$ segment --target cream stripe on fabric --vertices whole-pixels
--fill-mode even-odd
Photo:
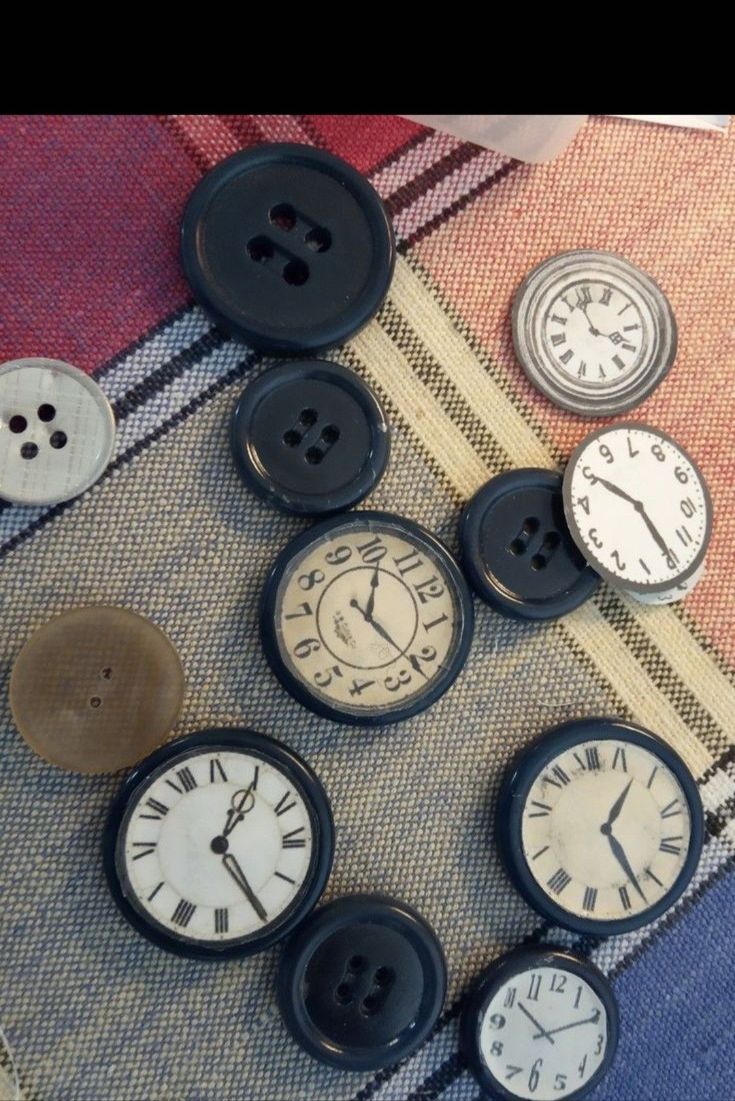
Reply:
[[[463,336],[454,326],[430,291],[405,260],[399,259],[390,296],[397,309],[421,337],[424,344],[473,411],[518,465],[554,465],[550,447],[542,441],[481,363]],[[731,740],[732,715],[735,711],[735,690],[709,655],[705,653],[671,609],[655,608],[636,618],[666,660],[689,687]],[[603,666],[602,670],[621,694],[631,665],[638,671],[633,680],[633,691],[626,690],[623,698],[630,698],[642,722],[641,697],[652,692],[659,694],[622,642],[615,644],[612,630],[598,612],[596,630],[606,634],[605,658],[622,650],[627,656],[623,668]],[[440,464],[446,465],[448,457],[440,451],[435,416],[428,426],[425,417],[412,421],[424,444]],[[479,465],[474,461],[468,468],[461,491],[473,493],[488,473],[485,469],[479,479],[469,475]],[[698,756],[697,766],[700,770],[712,761],[711,755],[703,749]],[[687,733],[684,743],[689,744],[690,764],[694,759],[693,737]],[[582,643],[592,655],[599,644],[599,634],[590,649],[589,640]],[[671,732],[685,729],[678,716]],[[390,380],[381,378],[381,384],[392,394]],[[436,402],[432,402],[441,419],[448,419]],[[414,408],[420,407],[421,399],[414,395]],[[421,385],[411,373],[414,390]],[[456,454],[451,461],[456,467]]]

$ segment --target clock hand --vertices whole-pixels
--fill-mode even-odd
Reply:
[[[255,800],[253,792],[253,783],[248,788],[235,792],[231,801],[231,807],[227,813],[227,818],[225,827],[221,836],[227,837],[234,828],[254,806]],[[245,811],[243,808],[249,796],[253,798],[251,804]]]
[[[372,616],[368,616],[366,611],[359,604],[357,600],[353,598],[350,602],[350,606],[356,608],[362,615],[366,622],[370,624],[377,633],[393,646],[399,653],[403,653],[402,649],[393,639],[390,635],[379,623],[374,620]]]
[[[627,877],[632,882],[638,893],[645,903],[647,903],[646,897],[634,873],[623,848],[619,841],[614,837],[609,827],[603,826],[600,830],[607,836],[613,855]]]
[[[592,335],[606,335],[600,333],[600,331],[593,326],[589,318],[587,311],[587,306],[581,305],[580,303],[580,307],[582,310],[588,323],[589,331]]]
[[[543,1027],[524,1006],[519,1000],[518,1005],[520,1009],[539,1031],[538,1035],[533,1038],[541,1038],[542,1035],[549,1040],[549,1042],[553,1045],[554,1041],[548,1031],[543,1028]]]
[[[242,890],[260,919],[265,923],[268,919],[268,915],[261,903],[250,886],[236,858],[231,853],[226,853],[223,857],[223,864],[230,875]]]
[[[605,825],[601,828],[602,832],[606,834],[610,832],[612,825],[619,815],[633,781],[631,779],[626,786],[621,795],[617,798],[610,811]]]
[[[379,564],[377,564],[371,580],[371,591],[365,611],[365,616],[368,621],[372,620],[376,594],[376,590],[379,583]]]
[[[634,505],[637,510],[640,511],[641,502],[632,497],[617,486],[603,478],[594,475],[596,481],[609,491]]]
[[[665,541],[658,531],[646,512],[643,503],[639,501],[636,504],[636,509],[640,514],[655,541],[665,556],[669,556],[669,550]]]
[[[564,1030],[572,1028],[589,1023],[598,1023],[600,1016],[600,1011],[596,1009],[591,1016],[582,1020],[572,1022],[562,1026],[559,1026],[548,1031],[548,1035],[552,1035]]]

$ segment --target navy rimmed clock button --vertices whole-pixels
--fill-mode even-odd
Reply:
[[[303,360],[278,364],[261,375],[244,390],[235,407],[231,423],[231,447],[236,466],[247,487],[281,510],[304,515],[328,515],[351,508],[372,490],[386,470],[390,449],[389,425],[384,410],[370,388],[355,373],[335,363],[321,360]]]
[[[371,1071],[397,1062],[415,1050],[429,1034],[442,1008],[446,991],[446,966],[441,945],[427,922],[407,904],[381,895],[358,894],[342,897],[321,908],[303,923],[286,945],[277,977],[278,1002],[283,1018],[295,1040],[313,1057],[345,1070]]]
[[[498,475],[485,484],[467,505],[461,519],[460,538],[463,567],[470,582],[479,596],[498,611],[514,618],[545,620],[566,614],[585,602],[597,588],[600,578],[581,555],[572,538],[565,519],[562,492],[562,476],[557,472],[536,468],[523,468]]]
[[[262,145],[236,153],[213,168],[193,190],[184,213],[181,232],[181,252],[184,270],[196,299],[222,329],[246,343],[269,354],[293,355],[320,351],[345,342],[374,316],[388,291],[395,262],[395,242],[391,224],[379,195],[362,175],[340,158],[306,145],[281,143]]]

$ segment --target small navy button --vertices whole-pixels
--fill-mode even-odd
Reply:
[[[297,1042],[315,1058],[346,1070],[371,1071],[399,1061],[417,1048],[429,1034],[441,1010],[446,992],[446,965],[439,940],[423,918],[405,903],[379,895],[355,895],[337,899],[305,920],[285,947],[277,979],[278,1002],[286,1024]]]
[[[461,521],[460,534],[463,565],[468,578],[478,595],[498,611],[512,617],[536,620],[551,619],[570,612],[589,598],[600,582],[599,576],[581,555],[572,538],[565,520],[562,493],[562,476],[556,472],[534,468],[525,468],[498,475],[483,486],[465,508]]]
[[[367,180],[346,162],[324,151],[300,144],[264,144],[229,156],[206,175],[191,194],[182,221],[181,250],[185,273],[196,299],[221,328],[239,340],[270,354],[288,355],[317,352],[345,342],[373,317],[388,291],[396,258],[393,229],[380,197]]]
[[[382,407],[370,389],[356,374],[337,364],[319,360],[297,361],[274,366],[249,385],[238,400],[231,424],[231,445],[237,468],[248,487],[281,510],[304,515],[325,516],[350,508],[369,493],[385,471],[389,455],[389,426]]]

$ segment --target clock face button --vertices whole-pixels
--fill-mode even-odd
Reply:
[[[495,962],[480,978],[469,999],[461,1021],[460,1045],[476,1078],[493,1096],[522,1098],[582,1097],[604,1074],[613,1060],[617,1041],[617,1010],[611,989],[602,974],[587,961],[568,952],[543,947],[517,950]]]
[[[278,941],[313,907],[324,887],[331,866],[334,832],[326,795],[311,770],[285,746],[248,730],[205,731],[168,745],[147,760],[127,779],[110,812],[104,846],[106,871],[114,898],[129,921],[159,946],[183,955],[214,958],[250,954]]]
[[[451,684],[465,660],[472,629],[472,608],[466,585],[449,553],[426,532],[407,521],[382,514],[360,513],[312,530],[285,551],[274,572],[264,606],[263,633],[269,658],[284,682],[306,704],[344,721],[395,721],[427,706]]]
[[[223,751],[188,757],[167,766],[149,782],[130,811],[121,839],[120,858],[131,890],[130,901],[168,931],[188,938],[223,942],[255,935],[278,919],[299,894],[310,867],[313,843],[309,815],[302,796],[290,781],[260,757]]]
[[[675,441],[662,432],[640,424],[630,423],[599,430],[585,439],[573,453],[564,476],[564,501],[567,523],[578,547],[599,573],[620,587],[644,593],[673,589],[695,573],[702,563],[710,537],[712,513],[708,489],[695,463]]]
[[[673,363],[676,350],[676,325],[671,308],[662,291],[651,278],[620,255],[588,250],[577,250],[550,257],[531,272],[518,291],[513,308],[513,334],[518,359],[532,382],[558,405],[584,415],[614,415],[639,404],[659,383]]]
[[[646,912],[669,892],[679,876],[688,855],[692,829],[690,813],[681,785],[663,763],[644,748],[621,741],[584,741],[550,761],[531,788],[524,806],[522,834],[523,853],[533,878],[553,902],[576,916],[605,921],[622,919]]]

